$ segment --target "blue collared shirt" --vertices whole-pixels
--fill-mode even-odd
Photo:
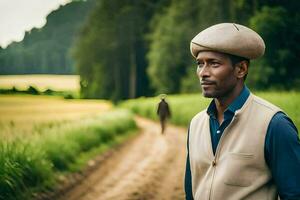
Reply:
[[[279,195],[283,200],[300,200],[300,142],[298,136],[298,132],[296,127],[291,120],[283,112],[278,112],[273,117],[268,128],[265,141],[265,160],[270,169],[274,181],[277,187]],[[224,120],[220,126],[216,116],[217,110],[213,99],[207,110],[207,113],[210,117],[210,129],[213,152],[215,153],[221,136],[224,130],[230,123],[233,118],[235,111],[239,109],[243,106],[250,94],[250,90],[245,86],[238,97],[231,103],[224,113]],[[186,199],[189,200],[193,199],[192,192],[192,179],[189,160],[189,153],[188,153],[186,162],[185,185]]]

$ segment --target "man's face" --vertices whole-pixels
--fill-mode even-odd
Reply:
[[[221,53],[210,51],[204,51],[199,53],[196,59],[198,65],[197,70],[197,74],[199,78],[202,90],[203,96],[211,98],[219,98],[227,96],[232,92],[237,84],[238,79],[235,75],[234,68],[228,55]]]

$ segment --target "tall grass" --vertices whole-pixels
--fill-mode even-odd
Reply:
[[[169,104],[171,111],[171,116],[172,114],[171,120],[170,118],[171,123],[184,126],[187,126],[194,115],[206,107],[210,100],[202,97],[201,95],[189,94],[183,95],[169,95],[166,100]],[[137,99],[129,100],[125,101],[120,104],[120,107],[126,108],[131,110],[135,113],[145,117],[147,117],[158,121],[158,117],[156,113],[157,107],[160,101],[159,97],[155,97],[147,98],[142,97]]]
[[[129,130],[135,129],[136,127],[133,117],[129,112],[124,110],[120,111],[115,111],[108,114],[104,115],[94,118],[90,118],[82,121],[78,124],[72,124],[68,127],[64,127],[63,134],[61,132],[61,126],[58,130],[54,128],[50,131],[43,137],[43,141],[36,141],[41,145],[45,151],[48,158],[53,164],[55,169],[62,170],[67,170],[70,164],[74,162],[76,158],[79,153],[87,151],[101,144],[105,144],[111,141],[118,135],[124,133]]]
[[[211,100],[211,99],[204,98],[201,94],[190,94],[188,95],[169,95],[167,99],[166,99],[170,106],[172,114],[171,123],[180,125],[187,126],[194,115],[207,107]],[[300,127],[300,92],[257,92],[256,95],[261,97],[267,100],[283,109],[293,121],[298,128]],[[153,119],[157,120],[156,112],[157,106],[160,100],[158,97],[154,97],[150,98],[141,98],[127,101],[123,102],[120,106],[126,108],[131,109],[134,113]]]
[[[132,114],[124,110],[117,110],[110,113],[92,118],[83,119],[74,123],[70,123],[65,126],[60,126],[49,129],[45,133],[33,135],[20,139],[16,138],[9,141],[0,140],[0,199],[31,199],[31,195],[34,191],[38,191],[52,186],[56,180],[56,173],[70,170],[70,166],[75,162],[79,155],[92,149],[108,143],[115,140],[118,136],[136,128]]]
[[[49,186],[54,180],[52,174],[53,174],[52,163],[46,159],[45,154],[39,147],[22,140],[15,140],[15,141],[8,143],[1,141],[0,144],[0,199],[28,199],[31,192],[35,187],[43,185],[45,187]]]

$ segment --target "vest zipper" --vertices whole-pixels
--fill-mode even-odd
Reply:
[[[207,199],[211,200],[212,192],[213,186],[212,188],[214,179],[216,168],[216,159],[215,157],[212,163],[213,169],[213,173],[211,182],[210,186],[211,184],[210,189],[211,187],[209,194],[209,198]]]
[[[223,139],[225,136],[227,132],[226,132],[227,130],[231,125],[235,119],[235,115],[234,115],[230,123],[229,124],[224,130],[221,136],[218,144],[217,147],[214,157],[214,159],[212,163],[213,168],[213,172],[210,190],[209,195],[209,200],[211,200],[211,199],[213,192],[213,185],[214,179],[217,163],[219,152],[221,150],[219,150]]]

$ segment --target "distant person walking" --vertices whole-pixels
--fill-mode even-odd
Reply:
[[[168,104],[165,100],[165,95],[163,95],[162,97],[161,95],[161,100],[158,105],[157,111],[157,115],[158,115],[160,119],[161,129],[161,133],[163,134],[165,130],[165,126],[167,118],[170,118],[171,116],[171,112]]]

